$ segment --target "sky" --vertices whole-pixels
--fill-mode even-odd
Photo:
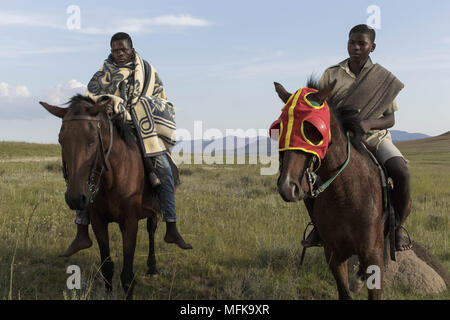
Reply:
[[[156,68],[164,84],[167,96],[175,104],[177,128],[193,132],[195,121],[202,121],[202,130],[215,129],[225,133],[227,129],[266,129],[279,116],[282,104],[273,90],[273,81],[281,82],[291,92],[305,85],[307,77],[313,73],[319,77],[326,68],[347,58],[348,31],[355,25],[362,23],[372,23],[376,30],[376,48],[371,57],[396,75],[406,85],[397,97],[399,108],[395,115],[396,123],[393,129],[423,133],[434,136],[450,131],[450,0],[429,1],[425,6],[423,1],[357,1],[353,0],[333,1],[234,1],[193,0],[173,1],[8,1],[0,0],[0,141],[23,141],[56,144],[61,121],[47,113],[37,102],[41,100],[61,107],[74,93],[83,93],[93,74],[100,68],[110,52],[109,41],[114,32],[125,31],[131,35],[135,50]]]

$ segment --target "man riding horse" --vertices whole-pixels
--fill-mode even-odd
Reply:
[[[161,209],[166,226],[165,242],[177,244],[181,249],[192,249],[191,245],[185,242],[176,227],[177,218],[176,213],[174,191],[178,178],[175,165],[166,150],[175,143],[172,139],[175,128],[173,105],[166,98],[163,85],[155,69],[138,55],[134,50],[131,38],[127,33],[119,32],[112,36],[110,43],[111,53],[102,66],[89,82],[86,95],[95,101],[108,97],[110,100],[108,113],[121,117],[125,123],[131,126],[134,130],[143,155],[145,168],[152,188],[157,192]],[[76,210],[77,236],[67,250],[59,256],[67,257],[92,245],[88,230],[90,220],[86,211]]]
[[[336,79],[336,84],[329,99],[341,101],[341,106],[352,104],[359,108],[358,112],[369,114],[366,109],[372,107],[376,109],[377,105],[370,106],[365,102],[372,101],[384,102],[379,96],[383,90],[375,87],[375,83],[379,83],[376,73],[371,71],[376,66],[384,72],[383,77],[390,72],[377,64],[373,64],[369,56],[375,49],[375,31],[367,25],[361,24],[351,29],[349,33],[348,48],[349,58],[325,70],[319,82],[319,87],[324,88]],[[375,155],[377,159],[386,169],[388,176],[392,178],[394,185],[393,194],[395,210],[399,219],[396,229],[396,250],[399,251],[411,249],[411,243],[402,233],[402,225],[411,211],[410,178],[407,162],[401,153],[393,143],[390,134],[387,129],[393,127],[395,123],[394,113],[398,108],[395,98],[395,94],[392,100],[385,102],[386,107],[381,113],[374,117],[366,116],[360,118],[360,127],[365,134],[364,143],[369,150]],[[302,242],[303,246],[308,247],[321,245],[321,239],[315,227],[308,238]],[[314,218],[311,213],[314,203],[314,199],[307,199],[305,203],[314,224]],[[385,92],[390,90],[390,82],[382,88]],[[368,88],[361,94],[363,86]]]

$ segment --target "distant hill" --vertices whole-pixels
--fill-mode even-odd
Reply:
[[[263,136],[242,138],[234,136],[228,136],[223,138],[212,140],[193,140],[179,141],[172,150],[172,153],[184,152],[189,153],[200,153],[211,154],[213,150],[218,154],[254,155],[260,154],[263,155],[270,155],[278,152],[278,147],[277,142]]]
[[[395,142],[396,146],[403,152],[412,153],[439,153],[450,152],[450,131],[438,136],[422,139],[409,141]]]
[[[188,153],[201,153],[202,151],[207,154],[211,154],[212,149],[217,153],[222,154],[253,155],[259,154],[268,155],[278,152],[277,147],[277,142],[272,141],[270,138],[262,136],[248,138],[242,138],[229,136],[223,138],[212,140],[195,140],[179,141],[172,151],[175,153],[181,151]],[[428,135],[420,133],[410,133],[405,131],[395,130],[390,130],[394,142],[415,141],[422,139],[431,138]]]
[[[389,130],[390,134],[391,132],[392,139],[394,142],[399,141],[406,141],[422,139],[430,137],[430,136],[425,134],[419,133],[410,133],[405,131],[395,130]]]

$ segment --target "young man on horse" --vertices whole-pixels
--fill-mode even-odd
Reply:
[[[175,127],[173,105],[166,100],[163,85],[155,69],[138,55],[134,50],[131,38],[128,34],[120,32],[115,34],[111,39],[111,53],[105,61],[103,66],[93,77],[88,85],[87,95],[96,101],[106,95],[110,100],[109,113],[113,113],[120,117],[135,130],[144,158],[144,164],[152,188],[157,192],[164,221],[166,222],[166,233],[164,240],[168,243],[174,243],[183,249],[192,249],[191,245],[185,242],[176,227],[175,186],[174,176],[177,172],[172,172],[173,163],[166,150],[167,147],[174,144],[170,136]],[[69,247],[61,256],[67,257],[92,245],[88,230],[89,222],[89,217],[85,211],[76,211],[77,236]],[[139,115],[135,110],[138,103],[144,104],[143,115]],[[153,128],[167,131],[166,137],[162,137]],[[148,116],[150,112],[152,116]]]
[[[364,142],[367,147],[385,167],[389,176],[393,179],[394,184],[393,197],[395,209],[398,215],[396,234],[396,251],[409,250],[411,245],[407,238],[403,235],[401,226],[405,221],[411,210],[410,183],[409,171],[406,160],[393,143],[390,134],[387,129],[393,127],[395,123],[394,112],[399,109],[394,99],[389,101],[383,113],[376,117],[365,117],[360,122],[360,127],[365,134]],[[370,84],[373,80],[373,73],[368,73],[374,65],[369,56],[375,49],[375,31],[365,24],[354,26],[349,33],[348,48],[349,58],[325,70],[319,82],[319,87],[323,88],[336,79],[337,81],[329,100],[348,101],[347,97],[351,95],[356,82],[363,80]],[[321,245],[321,239],[315,228],[308,238],[301,243],[306,247]],[[353,98],[353,103],[356,102],[361,111],[366,107],[359,97]],[[307,203],[308,208],[313,205],[311,201]],[[374,87],[371,94],[375,95],[376,91]]]

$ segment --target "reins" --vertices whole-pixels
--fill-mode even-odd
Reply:
[[[316,175],[310,170],[311,166],[314,166],[314,162],[316,161],[315,156],[311,158],[306,171],[309,188],[309,197],[316,198],[330,186],[337,177],[341,174],[348,164],[350,160],[351,156],[351,146],[350,135],[348,131],[346,132],[347,140],[347,158],[337,173],[331,178],[315,189],[316,181],[321,178]],[[300,261],[300,266],[304,265],[303,264],[306,252],[306,247],[303,247],[301,256]],[[309,222],[304,231],[303,236],[303,242],[306,238],[306,233],[309,226],[314,226],[313,222]]]
[[[347,159],[336,174],[331,178],[319,186],[320,187],[315,187],[316,183],[316,178],[314,173],[310,170],[312,164],[316,161],[315,156],[311,158],[310,162],[306,171],[309,188],[309,196],[313,198],[317,197],[329,187],[335,179],[339,176],[349,163],[351,155],[351,145],[349,132],[347,131],[346,135],[347,137]]]
[[[109,171],[107,164],[108,159],[112,148],[113,142],[113,125],[111,120],[108,116],[109,133],[110,133],[109,145],[107,150],[105,154],[100,122],[100,116],[74,115],[69,117],[62,120],[63,121],[73,121],[78,120],[93,121],[97,121],[97,134],[99,142],[99,149],[96,154],[94,163],[91,170],[88,181],[89,201],[92,204],[96,195],[99,190],[101,178],[104,170]],[[98,157],[99,152],[102,163],[100,171],[96,170],[99,156]],[[98,178],[96,183],[94,183],[94,174],[98,174]]]

